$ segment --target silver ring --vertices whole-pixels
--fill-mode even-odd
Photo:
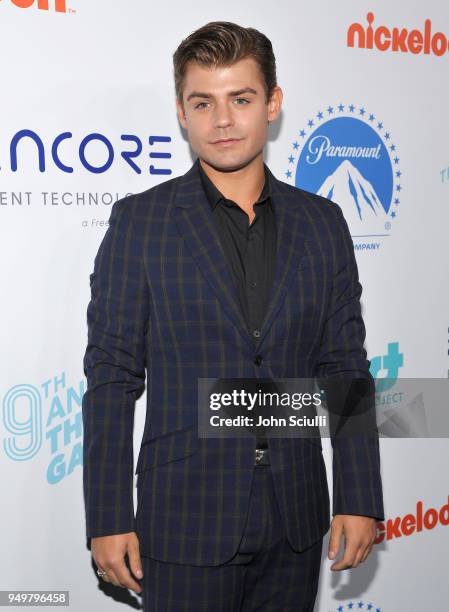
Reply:
[[[107,575],[107,572],[99,569],[97,569],[97,572],[98,576],[103,576]]]

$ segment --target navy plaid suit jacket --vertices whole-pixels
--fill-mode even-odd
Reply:
[[[107,230],[99,248],[90,277],[91,297],[87,310],[88,342],[83,362],[88,387],[83,397],[84,453],[83,480],[88,537],[137,531],[141,554],[165,561],[198,565],[218,565],[230,559],[236,552],[244,529],[254,465],[255,438],[199,438],[197,426],[197,378],[309,378],[348,372],[369,376],[369,362],[364,348],[365,332],[359,299],[362,291],[351,236],[339,205],[276,179],[269,169],[278,235],[276,270],[268,307],[257,346],[247,329],[200,179],[198,158],[187,173],[142,192],[119,200],[113,205]],[[289,542],[294,550],[302,551],[322,537],[330,527],[330,500],[320,438],[272,438],[268,435],[275,490]],[[333,440],[333,514],[360,514],[384,520],[378,436]],[[133,484],[133,429],[135,400],[143,393],[147,372],[147,397],[146,418],[137,466],[137,513],[134,517]]]

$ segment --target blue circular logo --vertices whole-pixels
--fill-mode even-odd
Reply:
[[[330,106],[324,111],[320,111],[307,122],[307,129],[301,129],[293,145],[294,154],[288,156],[289,166],[285,176],[294,180],[295,186],[322,196],[335,202],[341,207],[353,238],[369,243],[390,235],[392,224],[397,215],[402,187],[402,174],[395,144],[390,133],[384,127],[383,122],[378,120],[374,114],[368,114],[365,108],[341,104],[335,107]]]
[[[355,611],[356,610],[361,610],[373,612],[382,612],[380,608],[375,606],[371,603],[366,603],[362,601],[355,603],[351,601],[346,604],[342,604],[337,608],[335,612],[343,612],[349,610]]]

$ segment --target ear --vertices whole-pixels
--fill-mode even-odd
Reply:
[[[270,98],[268,104],[268,121],[270,122],[276,120],[280,113],[282,104],[283,96],[282,89],[277,85],[273,90]]]

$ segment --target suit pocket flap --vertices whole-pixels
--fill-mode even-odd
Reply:
[[[159,436],[143,442],[141,446],[136,467],[135,474],[155,466],[171,462],[177,459],[189,456],[197,451],[199,443],[196,425],[192,425],[185,428],[166,433]]]

